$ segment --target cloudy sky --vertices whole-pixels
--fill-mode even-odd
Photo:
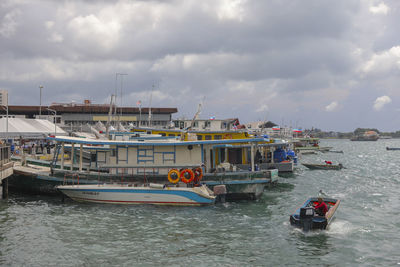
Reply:
[[[9,104],[40,105],[39,86],[43,85],[42,104],[47,105],[53,102],[82,102],[87,98],[98,104],[109,103],[111,94],[117,91],[123,106],[135,106],[138,100],[148,107],[152,90],[152,107],[178,107],[179,113],[174,117],[192,117],[199,103],[203,101],[202,119],[212,116],[219,118],[239,117],[241,122],[271,120],[281,125],[306,128],[316,127],[325,130],[352,131],[358,127],[375,127],[382,131],[400,130],[400,0],[264,0],[140,1],[128,0],[112,1],[0,0],[0,88],[9,90]]]

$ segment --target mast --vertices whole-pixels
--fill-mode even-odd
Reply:
[[[151,116],[152,118],[151,109],[152,95],[154,88],[154,84],[153,84],[150,96],[149,107],[148,123],[148,127],[151,127]]]
[[[106,127],[106,138],[110,139],[109,138],[109,135],[110,121],[112,115],[113,105],[113,98],[116,96],[112,95],[111,96],[110,105],[109,110],[107,122]]]
[[[197,111],[194,116],[188,129],[192,129],[191,130],[193,129],[195,120],[196,120],[201,112],[202,107],[202,103],[199,103]]]

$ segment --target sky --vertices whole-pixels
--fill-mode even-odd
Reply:
[[[140,100],[143,107],[176,107],[178,111],[174,118],[192,118],[202,102],[201,119],[214,116],[218,119],[238,117],[241,123],[270,120],[282,126],[307,129],[314,127],[327,131],[350,132],[357,128],[376,128],[381,131],[400,131],[400,0],[337,0],[333,1],[313,0],[192,0],[179,1],[91,0],[53,0],[0,0],[0,89],[9,91],[9,105],[39,105],[42,85],[42,106],[54,103],[82,103],[87,98],[95,104],[109,104],[111,95],[117,93],[117,105],[136,107]]]

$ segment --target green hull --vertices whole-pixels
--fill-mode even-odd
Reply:
[[[321,164],[307,164],[303,163],[302,165],[303,165],[308,168],[311,169],[328,170],[339,170],[343,168],[343,166],[341,165],[337,165]]]

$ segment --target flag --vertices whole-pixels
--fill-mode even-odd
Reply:
[[[215,116],[212,116],[208,119],[212,120],[215,120]]]
[[[276,131],[280,130],[280,127],[279,126],[276,126],[272,127],[272,130],[276,130]]]
[[[141,105],[141,100],[140,100],[139,101],[138,100],[136,104],[138,104],[136,105],[140,107]]]

